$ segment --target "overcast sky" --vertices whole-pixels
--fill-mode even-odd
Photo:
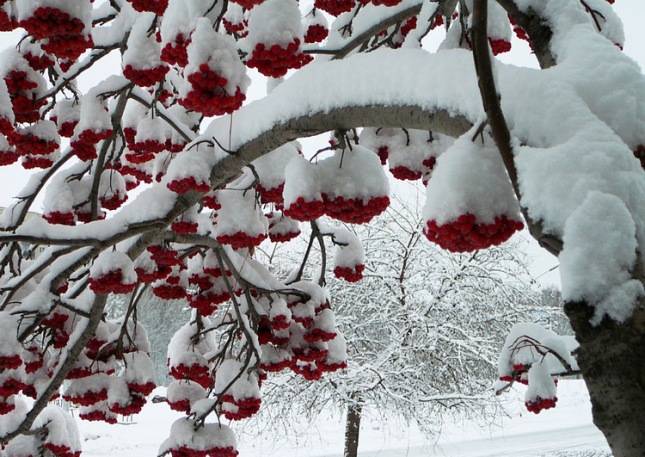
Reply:
[[[624,51],[638,62],[641,68],[645,68],[645,32],[642,25],[645,21],[645,0],[616,0],[613,6],[625,23],[626,41]],[[19,165],[0,167],[0,206],[6,206],[11,203],[13,198],[23,187],[28,175]],[[520,46],[513,46],[520,49],[518,53],[514,53],[509,57],[516,65],[535,61],[527,54],[526,49],[519,48],[524,45],[520,42]],[[16,34],[0,33],[0,49],[10,46],[15,46]],[[40,210],[40,206],[38,203],[33,209]],[[101,74],[98,78],[103,79],[106,74]]]
[[[641,68],[645,68],[645,31],[643,25],[645,21],[645,0],[616,0],[614,4],[615,11],[623,19],[626,37],[624,52],[638,62]],[[7,206],[24,186],[29,174],[18,165],[0,167],[0,206]],[[557,260],[534,246],[528,251],[536,257],[531,269],[534,276],[541,276],[541,280],[547,283],[554,284],[559,284],[559,274],[556,269],[550,273],[545,273],[557,265]],[[514,50],[502,60],[519,65],[525,65],[536,66],[535,59],[528,53],[528,47],[521,41],[517,46],[514,42]],[[16,33],[0,33],[0,49],[10,46],[15,46],[15,41],[21,35]],[[255,98],[261,95],[264,89],[261,84],[257,84],[249,98]],[[42,196],[32,209],[40,212]],[[100,72],[101,74],[96,77],[100,80],[105,78],[105,72]],[[87,89],[88,80],[85,84],[81,84],[81,89]]]

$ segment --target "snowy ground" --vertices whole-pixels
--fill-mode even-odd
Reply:
[[[359,454],[365,457],[416,457],[439,456],[480,457],[490,456],[594,457],[605,457],[610,455],[605,439],[592,423],[589,400],[582,381],[561,381],[557,408],[536,415],[525,412],[512,413],[514,417],[497,419],[489,426],[456,420],[444,425],[439,439],[424,436],[414,427],[402,426],[398,427],[386,426],[376,420],[364,419],[361,431]],[[110,426],[95,422],[79,421],[83,440],[83,457],[156,457],[159,445],[166,437],[173,420],[181,416],[170,411],[165,404],[149,404],[142,413],[133,418],[133,423]],[[323,417],[310,430],[309,438],[288,441],[280,438],[281,432],[268,427],[262,435],[253,439],[245,435],[240,442],[240,457],[307,457],[342,456],[343,436],[342,417]]]

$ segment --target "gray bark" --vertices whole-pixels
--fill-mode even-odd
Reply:
[[[345,434],[344,457],[358,457],[358,451],[362,405],[358,403],[353,402],[348,404],[347,410]]]
[[[604,434],[615,457],[641,457],[645,454],[645,301],[641,299],[640,305],[631,319],[624,323],[619,324],[607,318],[599,325],[595,327],[589,323],[594,310],[585,303],[565,303],[565,310],[570,320],[580,346],[577,358],[591,398],[594,423]]]
[[[595,310],[587,303],[565,303],[565,310],[580,345],[577,360],[590,394],[594,423],[604,434],[615,457],[645,457],[645,363],[645,299],[641,299],[633,315],[627,322],[619,323],[606,318],[597,327],[589,323]],[[475,17],[473,21],[475,32],[475,58],[483,101],[494,137],[511,178],[515,180],[512,149],[509,132],[504,120],[491,71],[488,51],[481,46],[485,41],[487,0],[475,0]],[[513,0],[498,0],[528,33],[542,68],[547,68],[557,63],[550,51],[552,32],[548,23],[529,10],[528,14],[520,12]],[[544,247],[557,256],[562,249],[561,239],[545,236],[539,221],[534,221],[524,212],[532,236]],[[634,278],[643,282],[645,278],[640,264],[632,273]],[[515,181],[514,186],[520,200],[519,188]]]

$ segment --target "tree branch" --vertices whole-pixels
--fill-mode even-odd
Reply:
[[[489,125],[491,129],[493,138],[501,156],[517,198],[521,203],[521,193],[514,159],[514,155],[510,132],[501,108],[500,97],[497,91],[492,66],[492,61],[488,43],[487,32],[488,5],[487,0],[474,0],[473,7],[472,34],[472,45],[480,92],[484,109],[487,115]],[[541,245],[551,253],[557,256],[562,248],[561,240],[545,235],[540,224],[534,222],[530,217],[526,208],[521,206],[522,212],[532,234]]]

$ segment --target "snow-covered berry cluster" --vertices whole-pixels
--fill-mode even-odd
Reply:
[[[152,86],[163,81],[166,75],[170,69],[167,63],[161,59],[161,47],[157,40],[155,35],[150,33],[155,18],[153,13],[141,14],[133,25],[127,42],[127,46],[122,59],[123,75],[135,84],[142,87],[147,87]],[[167,0],[165,5],[159,5],[163,2],[157,2],[157,5],[147,5],[144,7],[152,8],[156,7],[165,9],[167,5]],[[162,14],[153,10],[147,10],[156,12],[156,14]]]
[[[466,134],[449,147],[438,159],[427,185],[424,212],[425,225],[424,233],[429,240],[452,252],[466,252],[485,248],[503,243],[514,233],[523,228],[519,208],[506,172],[496,148],[476,145]],[[466,182],[479,182],[478,186],[462,186]],[[469,162],[473,167],[462,167],[463,162]]]
[[[246,39],[251,50],[246,62],[248,67],[255,68],[264,75],[276,78],[284,76],[290,69],[298,69],[312,61],[313,57],[303,52],[304,32],[297,3],[290,0],[266,0],[251,10],[248,29],[249,33]]]
[[[350,150],[336,151],[333,156],[314,164],[301,157],[296,157],[289,162],[285,171],[284,204],[284,215],[297,220],[306,221],[315,219],[325,214],[340,221],[350,223],[366,223],[381,213],[389,206],[389,186],[381,165],[375,154],[357,144]]]
[[[42,0],[38,2],[21,2],[19,10],[20,24],[31,36],[40,41],[41,48],[46,52],[55,56],[62,61],[74,61],[83,53],[94,45],[91,33],[91,18],[92,8],[90,0],[82,0],[70,3],[63,3],[51,0]]]
[[[478,221],[474,214],[463,214],[453,221],[440,225],[434,220],[428,220],[423,231],[427,238],[444,249],[453,252],[471,252],[479,249],[483,249],[501,244],[510,238],[514,233],[522,230],[524,226],[522,222],[511,220],[504,215],[496,217],[492,223],[483,223]]]
[[[575,340],[560,336],[535,324],[524,323],[515,325],[509,333],[500,354],[498,367],[499,373],[498,386],[502,389],[510,383],[518,382],[526,385],[525,402],[527,410],[537,414],[543,410],[555,407],[557,400],[557,379],[555,373],[576,370],[577,364],[571,353],[578,347]]]
[[[222,206],[213,217],[214,229],[214,235],[219,243],[229,245],[234,249],[248,248],[259,245],[268,236],[268,221],[261,209],[256,203],[253,192],[246,191],[243,185],[245,180],[239,182],[218,192],[218,203]]]
[[[184,71],[185,81],[181,88],[179,103],[188,109],[200,112],[206,116],[213,116],[231,113],[239,108],[245,100],[245,93],[250,81],[246,74],[246,69],[238,55],[235,42],[232,38],[215,32],[208,20],[200,18],[192,34],[191,42],[187,49],[188,63]]]
[[[137,284],[137,276],[134,270],[133,263],[125,253],[114,251],[109,252],[105,252],[100,256],[96,260],[90,271],[90,276],[89,281],[90,287],[96,294],[103,293],[127,294],[133,291]]]

